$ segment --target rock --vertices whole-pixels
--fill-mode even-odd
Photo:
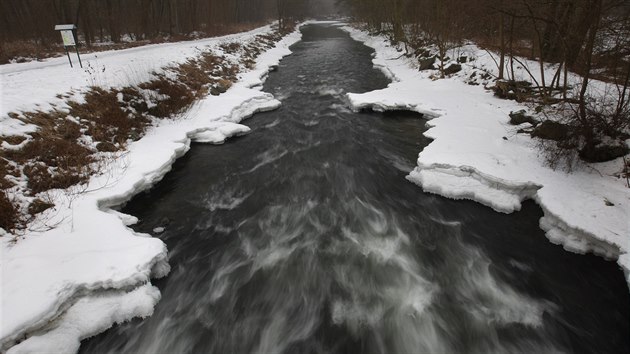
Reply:
[[[462,56],[460,57],[459,57],[457,61],[459,62],[457,63],[467,63],[468,61],[468,57],[466,56]]]
[[[520,95],[528,95],[531,91],[531,83],[524,81],[502,80],[497,80],[495,85],[492,89],[497,97],[507,99],[518,99]]]
[[[424,58],[420,58],[418,59],[419,65],[419,70],[423,71],[424,70],[432,69],[434,64],[436,60],[436,57],[434,56],[432,57]]]
[[[138,141],[142,136],[139,132],[135,130],[135,127],[134,130],[130,131],[129,134],[129,139],[131,139],[133,141]]]
[[[113,152],[118,151],[118,148],[113,144],[109,142],[100,142],[96,145],[96,149],[100,152]]]
[[[527,115],[525,110],[521,110],[516,112],[512,112],[509,114],[510,118],[510,119],[509,123],[513,125],[518,125],[526,123],[530,123],[531,125],[536,126],[540,123],[534,119],[534,117]]]
[[[417,49],[415,53],[417,57],[430,57],[431,55],[431,54],[430,50],[424,49]]]
[[[537,137],[542,139],[559,141],[564,140],[568,137],[569,133],[569,127],[566,125],[557,122],[546,120],[536,127],[531,134],[532,137]]]
[[[444,69],[444,73],[445,75],[449,75],[454,74],[460,71],[461,71],[462,67],[460,64],[452,64],[450,65]]]
[[[610,161],[623,156],[627,155],[630,151],[626,145],[618,144],[620,145],[611,145],[602,144],[592,147],[586,146],[579,151],[579,155],[582,160],[593,163]]]
[[[232,84],[229,80],[221,79],[210,87],[210,94],[214,96],[217,96],[221,94],[226,92],[231,86]]]

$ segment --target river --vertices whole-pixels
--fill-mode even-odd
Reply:
[[[549,243],[537,223],[543,212],[532,202],[525,202],[521,211],[507,216],[470,201],[454,201],[426,193],[404,178],[414,168],[417,155],[430,141],[422,136],[426,122],[420,115],[394,111],[388,114],[351,112],[345,99],[346,92],[364,92],[385,87],[389,80],[371,65],[372,51],[332,25],[303,26],[303,37],[263,86],[284,103],[279,110],[256,115],[246,122],[252,129],[252,134],[230,140],[223,146],[195,145],[151,191],[137,196],[121,210],[141,219],[135,230],[149,233],[161,226],[165,232],[156,235],[168,245],[172,272],[167,278],[155,282],[163,296],[152,317],[120,325],[82,343],[82,353],[430,353],[547,352],[552,351],[614,353],[630,352],[630,295],[622,273],[616,264],[591,255],[575,255]]]

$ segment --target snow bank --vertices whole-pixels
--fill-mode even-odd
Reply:
[[[158,289],[149,285],[143,285],[129,292],[119,291],[114,291],[82,297],[63,314],[57,321],[57,326],[41,335],[35,335],[8,350],[8,354],[35,353],[72,353],[78,351],[81,340],[102,332],[110,327],[114,323],[122,323],[128,320],[130,316],[143,318],[152,315],[154,307],[160,299],[160,293]]]
[[[510,112],[527,108],[515,102],[496,98],[482,87],[465,84],[463,78],[469,78],[474,67],[492,70],[490,54],[473,46],[465,46],[466,55],[475,61],[462,65],[463,70],[454,77],[434,81],[430,76],[436,72],[416,70],[417,64],[406,58],[383,37],[374,37],[350,27],[343,27],[355,39],[377,50],[373,64],[394,80],[387,88],[362,94],[347,94],[353,109],[395,110],[404,109],[419,112],[432,119],[426,123],[431,127],[424,135],[435,140],[419,154],[417,167],[407,178],[429,192],[455,199],[471,199],[501,212],[509,213],[520,209],[522,200],[533,199],[542,207],[544,214],[539,224],[551,242],[562,245],[567,250],[580,253],[592,252],[617,261],[626,273],[630,286],[630,189],[626,188],[623,181],[610,176],[620,168],[622,162],[616,161],[591,165],[569,174],[545,166],[534,141],[527,135],[515,133],[519,129],[508,123]],[[601,85],[595,84],[593,89],[599,89]]]
[[[159,291],[150,285],[150,279],[165,276],[169,271],[166,247],[161,240],[137,233],[126,226],[138,222],[136,218],[108,209],[125,202],[141,191],[150,188],[168,172],[175,160],[188,151],[191,141],[220,143],[230,136],[247,133],[250,129],[236,123],[258,112],[277,108],[281,104],[273,96],[258,90],[270,67],[277,66],[281,58],[291,53],[288,47],[302,38],[297,30],[286,37],[273,48],[258,57],[255,70],[241,74],[238,82],[223,95],[204,98],[184,117],[174,120],[165,120],[150,129],[142,139],[130,145],[128,151],[107,166],[105,173],[91,179],[86,190],[60,191],[53,196],[58,207],[47,212],[45,230],[31,232],[15,243],[7,237],[0,238],[2,282],[1,301],[0,352],[10,348],[10,353],[39,352],[76,352],[80,340],[103,331],[113,324],[126,321],[136,316],[149,316],[159,298]],[[16,87],[28,84],[28,91],[36,91],[24,100],[25,105],[38,101],[46,102],[49,93],[36,90],[64,69],[56,58],[42,63],[12,64],[2,67],[3,88],[8,87],[3,93],[2,115],[15,108],[15,103],[25,96]],[[165,65],[164,60],[181,61],[198,52],[199,44],[216,45],[227,39],[243,41],[270,28],[266,27],[248,33],[212,39],[137,48],[98,55],[120,65],[132,59],[143,60],[150,57],[162,58],[158,65]],[[76,78],[54,87],[55,93],[78,83]],[[116,83],[116,75],[106,77]]]

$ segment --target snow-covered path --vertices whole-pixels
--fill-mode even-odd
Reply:
[[[269,31],[271,27],[267,26],[244,33],[190,41],[148,45],[134,48],[91,53],[82,55],[83,69],[79,68],[75,54],[72,58],[75,66],[70,68],[67,57],[52,58],[41,61],[0,65],[0,124],[16,123],[8,119],[7,113],[40,109],[44,110],[49,109],[51,105],[64,106],[66,98],[58,95],[77,93],[76,99],[81,100],[80,93],[90,86],[97,86],[103,88],[128,86],[146,82],[153,78],[155,72],[161,72],[162,68],[184,62],[209,49],[217,50],[219,44],[231,41],[246,41],[261,33]],[[1,129],[0,134],[5,135],[9,134],[11,130]]]

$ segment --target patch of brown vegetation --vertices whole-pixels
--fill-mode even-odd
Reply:
[[[221,49],[227,54],[235,54],[240,51],[241,47],[241,44],[237,42],[228,42],[230,43],[225,43],[220,46]]]
[[[21,223],[20,216],[18,209],[14,204],[8,197],[5,191],[0,191],[0,227],[7,231],[11,231],[15,229]]]
[[[54,56],[58,56],[63,53],[63,49],[60,45],[58,47],[40,44],[33,41],[14,41],[10,42],[6,42],[0,43],[0,64],[5,64],[11,62],[12,60],[19,63],[34,60],[40,60]]]
[[[36,139],[30,142],[21,150],[7,154],[10,158],[24,166],[23,173],[28,179],[28,186],[32,195],[51,189],[64,189],[87,180],[92,172],[90,165],[94,160],[92,156],[92,151],[74,141],[58,138]]]
[[[11,169],[8,163],[4,158],[0,157],[0,189],[4,190],[5,189],[11,188],[14,184],[6,178],[9,175],[15,174],[15,170],[14,172],[12,168]]]
[[[147,110],[149,114],[159,118],[165,118],[178,113],[182,112],[194,102],[195,98],[195,93],[188,89],[186,85],[170,80],[163,76],[162,76],[149,82],[140,85],[140,88],[152,91],[166,98],[160,98],[157,105]]]
[[[28,138],[24,137],[26,136],[9,136],[5,137],[0,137],[0,144],[2,144],[2,142],[6,142],[9,144],[14,145],[18,145]]]
[[[128,139],[141,136],[148,121],[141,112],[135,110],[123,109],[123,105],[118,100],[118,90],[114,89],[109,90],[93,87],[85,96],[85,103],[67,102],[71,108],[69,114],[87,122],[88,127],[86,134],[91,136],[96,142],[109,142],[124,146]]]
[[[54,207],[55,205],[51,203],[43,201],[44,200],[39,199],[35,199],[28,207],[28,211],[31,216],[34,216]]]

